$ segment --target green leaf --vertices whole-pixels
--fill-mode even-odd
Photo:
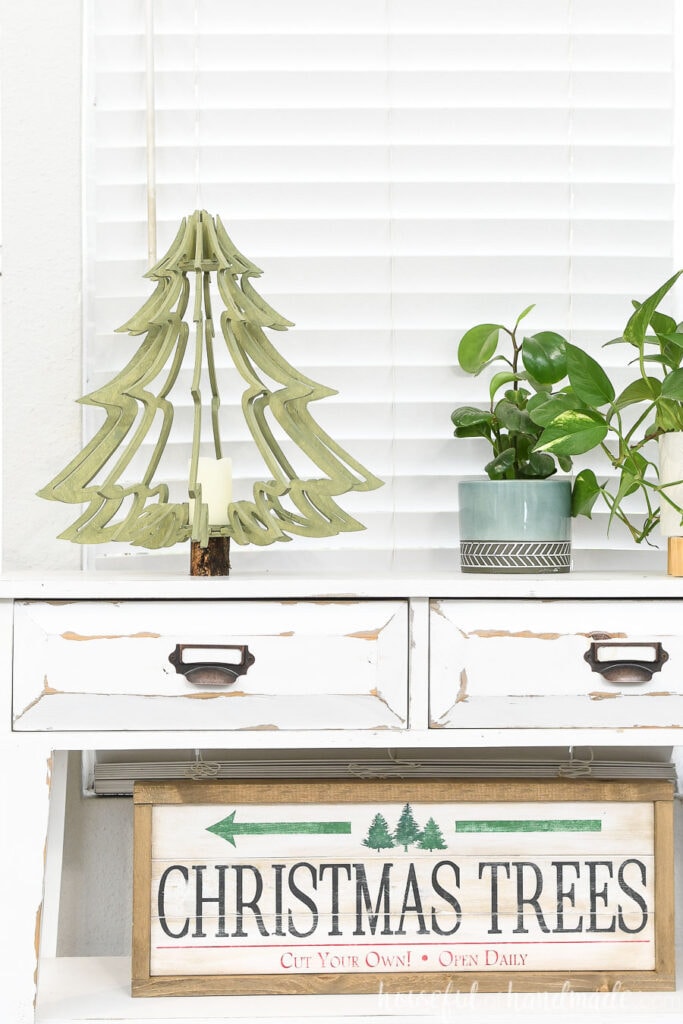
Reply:
[[[545,479],[556,473],[556,465],[553,457],[544,453],[534,452],[529,457],[520,467],[518,477],[522,479]]]
[[[645,475],[649,462],[638,451],[630,451],[624,460],[623,464],[621,480],[623,485],[626,489],[624,495],[631,494],[637,489]]]
[[[599,414],[588,410],[567,410],[556,417],[544,431],[535,447],[537,451],[545,451],[557,455],[579,455],[591,450],[602,442],[608,433],[608,425]]]
[[[515,330],[521,321],[535,308],[535,304],[531,304],[524,309],[519,315],[515,323]]]
[[[515,459],[515,452],[513,448],[508,448],[493,459],[484,468],[490,479],[503,479],[513,467]]]
[[[683,349],[676,344],[665,340],[661,350],[667,365],[670,369],[678,369],[683,358]]]
[[[497,391],[506,384],[523,379],[526,376],[522,374],[517,374],[510,371],[501,371],[493,376],[490,382],[489,391],[491,399],[493,399]]]
[[[567,368],[565,349],[566,342],[564,338],[554,332],[546,331],[524,338],[522,344],[522,360],[525,368],[531,376],[542,384],[556,384],[566,376]]]
[[[520,408],[524,407],[525,409],[528,401],[532,396],[532,393],[526,388],[522,386],[519,386],[515,393],[517,397],[516,402]]]
[[[512,403],[504,399],[497,403],[494,409],[494,415],[503,428],[513,433],[526,434],[530,436],[536,436],[537,432],[531,419],[526,411],[518,408]]]
[[[531,397],[531,393],[526,389],[521,387],[516,390],[511,389],[506,391],[504,395],[505,400],[516,406],[519,409],[525,409],[527,405],[527,401]]]
[[[493,420],[492,414],[488,411],[470,407],[461,407],[452,412],[451,419],[455,427],[454,435],[459,438],[478,437],[490,438],[491,428]]]
[[[565,347],[567,358],[567,373],[573,389],[579,397],[588,405],[592,407],[598,407],[613,402],[615,395],[614,389],[605,372],[596,360],[582,350],[567,342]]]
[[[641,348],[644,342],[647,328],[656,309],[662,299],[674,285],[683,271],[678,271],[641,304],[637,307],[627,323],[624,332],[625,340]]]
[[[573,517],[582,515],[592,519],[592,510],[597,499],[601,493],[601,489],[594,472],[589,469],[584,469],[578,473],[575,479],[572,491],[571,513]]]
[[[674,333],[676,330],[676,322],[672,317],[655,310],[650,319],[650,325],[659,338],[669,333]]]
[[[667,432],[683,430],[683,406],[677,400],[673,400],[660,397],[656,404],[655,425],[656,432]]]
[[[624,498],[638,490],[641,485],[641,481],[648,463],[638,452],[630,452],[624,461],[618,488],[611,507],[608,525],[609,529]]]
[[[544,384],[534,379],[530,374],[526,373],[524,375],[530,387],[536,392],[549,394],[552,390],[552,385],[548,384]]]
[[[458,361],[463,370],[470,373],[475,373],[484,366],[484,364],[494,356],[498,345],[499,335],[502,325],[490,324],[480,324],[468,330],[461,338],[458,349]]]
[[[455,426],[470,426],[485,422],[490,424],[492,421],[492,414],[488,411],[473,407],[466,406],[455,409],[451,415],[451,420]]]
[[[516,459],[517,463],[526,462],[530,459],[537,438],[520,434],[514,435],[514,447],[516,454]]]
[[[510,360],[506,356],[502,355],[497,355],[492,358],[486,361],[475,371],[474,375],[478,376],[487,368],[491,365],[496,362],[504,362],[510,365]]]
[[[624,498],[638,490],[640,486],[640,479],[644,473],[647,463],[638,453],[631,452],[625,461],[620,477],[620,482],[611,507],[608,528],[611,524]]]
[[[661,384],[661,397],[674,400],[683,401],[683,369],[676,369],[665,377]]]
[[[458,428],[454,431],[454,436],[459,439],[478,438],[484,438],[490,442],[492,439],[491,431],[482,426],[474,426],[468,428],[464,427]]]
[[[585,405],[574,395],[561,392],[555,395],[539,394],[530,399],[527,406],[527,410],[533,422],[542,427],[547,427],[561,412],[581,408]]]
[[[572,465],[573,465],[571,457],[562,455],[557,455],[557,461],[561,469],[565,472],[569,473],[572,469]]]
[[[658,398],[661,388],[661,384],[658,379],[650,377],[640,378],[630,383],[615,400],[615,407],[620,410],[630,405],[645,401],[652,402]]]

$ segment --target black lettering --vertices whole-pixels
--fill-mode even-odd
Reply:
[[[633,889],[624,879],[624,871],[627,865],[636,864],[640,871],[640,880],[642,885],[646,886],[646,865],[635,857],[621,863],[618,873],[618,883],[623,892],[639,906],[643,916],[637,927],[631,928],[627,927],[621,905],[618,906],[618,912],[619,930],[631,934],[638,933],[644,929],[648,920],[648,908],[644,896]]]
[[[549,933],[550,929],[546,923],[540,907],[539,898],[543,888],[543,878],[540,868],[532,862],[520,862],[514,864],[516,872],[517,907],[517,927],[513,930],[517,934],[528,933],[529,929],[524,926],[524,906],[528,904],[532,909],[538,925],[542,932]],[[524,896],[524,872],[526,868],[531,869],[535,880],[535,889],[531,896]]]
[[[410,863],[406,881],[399,925],[395,933],[397,935],[405,934],[404,925],[405,916],[408,912],[417,914],[419,926],[416,934],[428,934],[429,930],[426,926],[420,891],[417,880],[414,863]],[[413,903],[408,903],[409,897],[413,899]]]
[[[443,899],[452,907],[456,917],[455,923],[452,928],[445,930],[440,927],[437,917],[437,911],[432,906],[431,918],[432,931],[440,935],[452,935],[457,931],[461,923],[462,914],[461,907],[457,898],[440,884],[438,874],[441,868],[448,867],[453,871],[456,889],[460,887],[460,870],[457,864],[448,860],[444,860],[437,863],[433,868],[431,882],[435,893]]]
[[[275,927],[272,934],[278,936],[285,937],[286,933],[283,928],[283,887],[282,874],[287,865],[283,864],[273,864],[275,887],[275,897],[274,901],[275,919]]]
[[[574,933],[583,931],[583,916],[579,917],[577,927],[566,927],[564,921],[565,901],[569,901],[571,907],[575,907],[575,885],[573,881],[566,890],[564,886],[565,882],[563,876],[565,869],[570,868],[576,872],[577,880],[580,874],[580,862],[555,861],[551,863],[556,871],[556,892],[557,926],[554,932],[561,933]]]
[[[258,903],[263,891],[263,881],[259,870],[252,865],[233,865],[236,876],[235,905],[236,921],[236,929],[233,933],[234,937],[246,937],[248,933],[244,928],[244,909],[249,909],[253,914],[260,934],[266,938],[269,934],[264,923],[262,914]],[[244,873],[247,871],[252,873],[254,884],[254,892],[250,900],[245,899],[244,890]]]
[[[502,930],[498,926],[498,869],[503,868],[510,879],[510,862],[480,862],[478,878],[482,880],[484,868],[491,868],[491,927],[488,931],[488,934],[502,934]]]
[[[181,931],[177,933],[172,932],[168,927],[166,920],[165,901],[165,890],[167,879],[171,872],[175,871],[179,871],[187,883],[189,879],[189,873],[188,868],[182,865],[170,865],[163,873],[159,883],[157,905],[158,903],[158,915],[160,924],[165,934],[172,938],[182,938],[188,934],[190,923],[188,917]]]
[[[339,927],[339,874],[340,870],[346,872],[346,878],[350,881],[351,873],[351,864],[343,864],[333,863],[321,865],[319,871],[321,882],[326,871],[330,870],[332,875],[331,912],[332,917],[331,924],[331,930],[327,933],[331,936],[338,936],[343,934]]]
[[[604,932],[614,932],[616,928],[616,920],[613,915],[610,926],[604,927],[597,927],[597,901],[601,900],[606,909],[608,902],[608,880],[599,891],[597,885],[597,868],[607,868],[608,879],[613,878],[613,864],[609,861],[586,861],[589,873],[590,917],[590,924],[587,931],[595,933]]]
[[[317,877],[315,868],[312,864],[305,862],[299,862],[291,867],[288,877],[288,884],[291,894],[310,910],[312,918],[310,929],[303,931],[298,930],[295,925],[292,910],[288,910],[288,932],[297,937],[308,937],[316,930],[318,923],[318,910],[316,904],[310,896],[300,890],[294,880],[294,874],[301,868],[307,869],[311,876],[312,888],[317,889]]]
[[[356,926],[353,935],[365,935],[366,933],[363,928],[363,916],[364,910],[368,915],[368,924],[372,935],[376,934],[377,924],[381,912],[383,916],[384,925],[380,935],[393,935],[390,925],[390,874],[393,863],[384,863],[376,900],[373,906],[366,875],[364,863],[354,863],[353,867],[355,872],[356,896]]]
[[[218,896],[204,896],[204,877],[203,872],[207,869],[207,865],[192,865],[196,876],[195,887],[195,930],[192,937],[206,937],[203,928],[203,909],[205,904],[210,903],[218,904],[217,922],[218,921],[216,937],[226,937],[225,924],[225,872],[228,865],[215,865],[218,873]]]

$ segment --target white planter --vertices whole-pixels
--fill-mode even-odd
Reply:
[[[676,481],[683,481],[683,431],[664,433],[659,439],[659,478],[660,484],[672,483],[671,487],[667,488],[666,494],[679,506],[683,509],[683,483],[673,483]],[[683,526],[681,522],[681,515],[662,497],[661,505],[660,529],[664,537],[683,537]]]

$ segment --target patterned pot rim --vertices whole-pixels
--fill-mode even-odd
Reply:
[[[498,573],[531,572],[538,573],[569,572],[571,567],[571,542],[567,540],[555,541],[469,541],[461,541],[460,550],[461,568],[463,572],[494,572]]]

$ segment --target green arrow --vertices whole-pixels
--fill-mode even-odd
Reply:
[[[253,822],[235,823],[235,810],[230,815],[206,829],[235,846],[234,835],[275,835],[298,834],[351,834],[351,822],[333,821],[273,822]]]

